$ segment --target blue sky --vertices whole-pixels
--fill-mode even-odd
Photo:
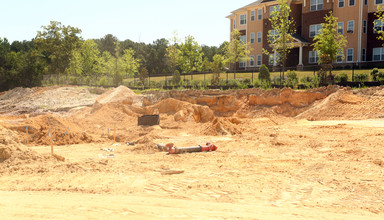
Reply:
[[[137,0],[64,0],[60,1],[52,0],[0,0],[1,9],[0,16],[0,38],[6,38],[10,41],[19,40],[31,40],[41,28],[42,25],[47,25],[52,21],[59,21],[64,25],[68,25],[80,28],[84,39],[100,38],[108,34],[112,34],[120,40],[129,39],[138,42],[152,43],[156,39],[163,38],[170,39],[176,29],[180,39],[187,35],[193,35],[200,45],[218,46],[224,41],[229,39],[229,20],[225,17],[233,11],[254,1],[250,0]]]

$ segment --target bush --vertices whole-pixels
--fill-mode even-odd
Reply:
[[[302,77],[300,80],[300,81],[305,87],[307,89],[315,88],[319,86],[320,81],[318,76],[316,74],[314,77],[308,76]]]
[[[198,89],[200,87],[201,83],[201,81],[199,80],[192,80],[191,83],[192,88],[194,89]]]
[[[342,74],[338,74],[335,78],[335,81],[338,83],[343,82],[347,82],[348,80],[348,75],[345,73],[340,73]]]
[[[360,73],[362,74],[356,74],[355,76],[355,80],[359,82],[364,82],[368,81],[369,77],[368,74],[364,73]]]
[[[280,85],[282,82],[283,84],[283,82],[280,76],[275,76],[277,77],[273,77],[272,82],[274,85]]]
[[[220,73],[213,73],[211,77],[211,85],[216,86],[220,85]]]
[[[307,76],[303,77],[300,79],[300,82],[304,85],[306,89],[308,89],[312,88],[313,82],[313,77]]]
[[[181,77],[179,71],[176,71],[176,73],[174,73],[172,77],[172,81],[173,85],[177,86],[178,85],[179,85],[181,81]]]
[[[258,79],[254,81],[254,88],[258,88],[265,89],[265,90],[270,89],[272,88],[271,81],[265,80],[258,80]]]
[[[260,66],[258,78],[260,81],[264,81],[262,80],[266,81],[271,82],[270,74],[269,70],[266,65],[263,64]]]
[[[378,68],[374,68],[371,72],[370,75],[372,76],[372,80],[374,81],[378,81],[382,83],[384,82],[384,72],[380,72]]]
[[[107,77],[104,76],[100,78],[98,82],[98,85],[101,86],[107,86],[109,84],[108,81]]]
[[[119,73],[115,73],[113,76],[113,83],[115,87],[116,85],[116,87],[120,85],[121,85],[123,79],[121,74]]]
[[[288,87],[295,88],[297,88],[298,84],[298,79],[297,75],[295,71],[287,71],[287,79],[284,81],[284,85]]]

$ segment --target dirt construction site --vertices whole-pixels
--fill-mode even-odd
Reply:
[[[0,94],[0,219],[384,219],[384,87],[353,90],[336,86],[331,86],[305,91],[286,89],[261,90],[255,89],[222,91],[218,90],[205,90],[148,91],[138,94],[123,86],[111,89],[57,86],[40,88],[17,88]],[[210,144],[217,146],[217,151],[171,154],[156,145],[161,143],[166,144],[171,143],[179,148]],[[145,115],[159,115],[159,125],[147,126],[138,125],[138,118]]]

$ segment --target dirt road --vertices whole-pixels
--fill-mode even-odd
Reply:
[[[211,202],[168,198],[167,199],[155,197],[143,196],[101,195],[93,194],[46,192],[0,192],[0,197],[5,199],[0,200],[0,205],[1,219],[357,219],[378,219],[377,216],[367,213],[362,214],[344,213],[339,214],[316,208],[274,207],[261,201],[256,201],[252,204],[242,204]]]

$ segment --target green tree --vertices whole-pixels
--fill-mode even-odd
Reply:
[[[148,77],[148,71],[145,67],[141,69],[139,74],[139,78],[141,82],[143,87],[145,86],[145,82]]]
[[[46,58],[49,64],[49,72],[57,74],[59,80],[60,73],[64,73],[70,62],[70,58],[73,50],[79,49],[81,45],[81,38],[79,35],[81,32],[81,30],[77,28],[63,25],[59,22],[55,21],[51,21],[49,26],[42,26],[43,31],[38,31],[37,35],[34,42],[40,54]]]
[[[383,24],[384,22],[384,6],[380,5],[377,6],[377,10],[375,14],[375,15],[378,19],[377,20]],[[384,40],[384,31],[380,29],[381,30],[375,30],[373,31],[377,31],[379,35],[377,38],[380,40]],[[374,24],[374,29],[375,27],[375,22]]]
[[[294,22],[290,15],[291,10],[286,0],[277,0],[278,4],[272,12],[270,16],[269,21],[271,22],[271,26],[272,30],[268,31],[268,42],[272,48],[272,52],[276,51],[278,55],[276,58],[277,62],[281,65],[283,74],[283,79],[284,77],[285,67],[287,58],[290,51],[293,47],[293,42],[294,40],[292,36],[295,32],[295,30],[293,27]],[[263,52],[269,56],[270,52],[264,49],[263,48]]]
[[[103,37],[103,38],[96,40],[95,41],[97,44],[100,52],[102,53],[105,51],[109,52],[112,55],[116,54],[115,53],[116,43],[118,42],[118,38],[115,36],[111,34],[108,34]]]
[[[73,51],[71,56],[69,65],[67,69],[66,68],[66,73],[70,75],[81,76],[83,73],[83,68],[84,60],[82,56],[80,51],[79,50],[75,50]]]
[[[121,59],[121,69],[124,74],[128,77],[132,77],[135,73],[138,73],[138,70],[140,66],[140,60],[135,58],[134,55],[135,55],[135,51],[132,49],[126,49],[125,51],[124,49],[123,55]],[[148,74],[148,71],[145,67],[145,70]]]
[[[326,72],[329,71],[329,77],[332,78],[332,62],[338,58],[342,58],[344,56],[343,49],[346,45],[346,40],[345,36],[337,34],[337,18],[333,16],[332,10],[329,15],[324,18],[326,22],[322,24],[322,29],[320,34],[316,35],[314,39],[315,43],[312,45],[317,53],[319,57],[318,64],[322,66],[322,70],[323,76],[320,76],[324,82],[325,78]]]
[[[174,32],[174,36],[169,40],[169,44],[167,48],[167,56],[170,69],[171,73],[176,73],[176,71],[178,67],[178,61],[180,56],[179,41],[178,37],[177,36],[177,32]]]
[[[201,71],[203,63],[203,58],[202,60],[203,54],[202,49],[192,36],[188,36],[186,37],[185,38],[185,42],[180,44],[180,53],[178,63],[183,73],[188,73]]]
[[[249,45],[241,40],[240,39],[241,34],[236,28],[231,34],[231,39],[229,43],[225,45],[225,55],[227,59],[227,62],[234,65],[235,67],[235,74],[237,70],[237,68],[236,64],[241,61],[245,61],[249,59],[249,52],[250,54]]]
[[[264,81],[271,82],[270,73],[268,67],[266,65],[262,64],[259,69],[259,73],[258,78],[260,81]]]
[[[88,76],[99,74],[101,69],[100,62],[101,64],[100,52],[98,49],[97,44],[92,40],[86,40],[82,45],[81,50],[81,54],[83,58],[83,75]]]
[[[105,50],[102,54],[101,59],[101,74],[104,76],[112,76],[113,74],[114,69],[116,61],[115,62],[116,58],[113,57],[110,52],[106,51]]]

